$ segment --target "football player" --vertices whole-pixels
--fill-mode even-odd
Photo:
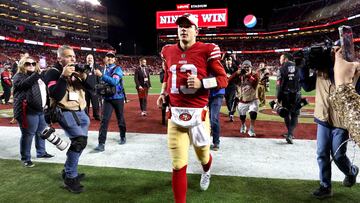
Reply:
[[[210,147],[210,123],[208,113],[206,106],[208,103],[209,89],[214,88],[218,89],[227,87],[227,76],[220,62],[221,54],[219,47],[216,44],[196,42],[196,37],[199,33],[197,16],[189,14],[185,14],[177,19],[179,43],[172,45],[167,45],[163,47],[161,54],[163,58],[165,75],[160,96],[157,101],[159,108],[165,100],[165,96],[169,95],[170,103],[170,111],[171,115],[168,124],[168,146],[172,160],[173,171],[172,180],[172,185],[175,201],[177,203],[182,203],[186,202],[187,181],[186,170],[188,162],[188,151],[191,142],[194,146],[195,152],[203,167],[203,172],[201,176],[200,185],[201,189],[205,190],[209,187],[210,181],[210,170],[212,159],[209,151]]]

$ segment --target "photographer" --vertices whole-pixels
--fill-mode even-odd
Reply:
[[[297,124],[300,111],[297,107],[299,105],[301,98],[301,94],[300,79],[299,72],[294,63],[292,55],[288,53],[283,53],[280,58],[281,67],[278,71],[277,76],[277,91],[276,95],[278,104],[280,102],[282,106],[288,110],[288,114],[284,117],[284,121],[286,125],[288,132],[284,135],[288,144],[293,144],[293,132]]]
[[[246,114],[249,110],[251,120],[250,127],[248,133],[251,137],[256,136],[254,128],[256,117],[257,119],[257,113],[259,106],[259,104],[256,91],[259,79],[258,75],[252,70],[252,66],[250,60],[245,60],[242,65],[240,69],[235,72],[229,79],[229,83],[234,83],[237,87],[237,92],[236,96],[239,102],[237,107],[240,117],[241,122],[242,124],[240,129],[240,133],[246,133],[247,129],[245,122],[246,120]]]
[[[262,61],[259,65],[258,74],[260,78],[259,83],[257,90],[258,97],[259,101],[259,106],[265,106],[266,102],[266,95],[265,95],[268,90],[269,86],[269,76],[270,74],[266,67],[265,63],[263,62]]]
[[[47,71],[45,75],[45,81],[49,90],[50,102],[50,106],[56,106],[61,109],[62,114],[58,122],[65,132],[65,134],[71,139],[71,145],[67,152],[67,158],[64,167],[65,167],[63,176],[64,178],[64,184],[65,188],[74,193],[79,193],[83,192],[84,188],[80,183],[80,180],[78,172],[78,164],[80,155],[87,145],[87,138],[89,123],[90,123],[89,118],[85,111],[86,105],[84,88],[86,76],[82,69],[75,65],[76,61],[76,57],[73,49],[69,45],[60,46],[57,51],[58,61],[55,66]]]
[[[94,62],[94,57],[91,53],[86,56],[86,63],[85,68],[88,75],[88,77],[86,81],[88,85],[85,91],[85,97],[87,106],[86,111],[90,118],[89,112],[90,110],[90,101],[92,105],[93,115],[94,119],[100,121],[99,108],[99,97],[96,92],[95,87],[99,82],[100,81],[99,77],[95,75],[95,71],[96,69],[100,69],[100,66]]]
[[[345,128],[344,124],[340,118],[339,114],[334,109],[334,104],[330,102],[330,95],[335,92],[334,76],[332,66],[315,66],[318,64],[311,64],[317,68],[314,74],[310,74],[310,65],[304,65],[308,62],[304,60],[300,63],[301,69],[301,74],[304,80],[303,87],[304,91],[310,91],[316,88],[315,102],[315,110],[314,115],[317,126],[317,157],[320,173],[320,187],[313,192],[313,195],[317,198],[321,199],[332,196],[331,171],[331,156],[339,169],[345,174],[345,178],[342,183],[346,187],[352,187],[356,182],[356,177],[359,171],[359,168],[351,163],[349,159],[346,155],[347,148],[346,141],[349,137],[348,131]],[[333,49],[329,55],[329,61],[320,61],[324,64],[331,64],[331,56],[333,53]],[[323,58],[321,55],[317,57]]]
[[[11,95],[12,82],[11,79],[12,76],[10,71],[10,67],[5,67],[3,72],[1,74],[1,83],[3,91],[3,93],[0,97],[0,102],[2,103],[3,98],[4,100],[4,104],[10,104],[9,102]]]
[[[236,84],[233,82],[229,82],[228,85],[225,90],[225,95],[224,95],[226,102],[227,108],[229,112],[229,118],[232,123],[236,107],[235,97],[236,95]],[[234,74],[238,69],[233,59],[230,54],[225,54],[224,57],[223,65],[228,78],[230,78],[232,74]]]
[[[21,132],[20,145],[21,160],[23,161],[24,167],[31,167],[35,166],[31,160],[31,149],[32,141],[35,135],[35,145],[38,158],[50,158],[54,156],[47,153],[45,147],[45,141],[38,136],[47,126],[44,116],[44,112],[43,110],[46,104],[47,93],[46,90],[46,86],[44,82],[41,78],[39,66],[32,57],[26,56],[19,61],[17,72],[13,77],[14,85],[14,118],[18,121]]]
[[[103,112],[100,129],[99,130],[99,135],[98,139],[99,143],[95,150],[101,152],[105,150],[105,145],[107,133],[108,126],[114,108],[117,120],[120,133],[120,139],[119,144],[122,145],[126,143],[126,136],[125,138],[126,131],[126,127],[124,115],[124,99],[123,84],[122,79],[124,75],[120,66],[115,65],[116,58],[114,53],[108,52],[105,57],[105,67],[103,73],[98,69],[95,70],[95,75],[98,76],[103,83],[105,88],[107,86],[113,87],[114,91],[112,94],[102,95],[104,99],[103,108]]]

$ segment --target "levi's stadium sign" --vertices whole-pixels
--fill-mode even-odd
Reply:
[[[177,25],[175,23],[177,18],[181,16],[186,13],[190,13],[197,16],[198,18],[198,23],[199,27],[226,27],[228,24],[228,12],[227,8],[223,8],[219,9],[210,9],[188,10],[166,11],[160,11],[156,12],[156,28],[158,29],[162,29],[177,28]]]

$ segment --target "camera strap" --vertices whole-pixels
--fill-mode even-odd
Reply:
[[[76,111],[71,111],[72,115],[73,115],[74,119],[76,122],[79,127],[80,125],[80,120],[76,113]]]

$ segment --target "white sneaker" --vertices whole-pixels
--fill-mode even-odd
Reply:
[[[244,124],[245,125],[241,125],[240,132],[241,133],[246,133],[247,129],[246,125]]]
[[[251,137],[255,137],[256,135],[256,134],[253,128],[250,128],[248,132],[248,135]]]
[[[208,188],[210,184],[210,177],[211,179],[210,168],[209,171],[205,172],[204,172],[201,174],[200,187],[201,190],[206,191]]]

